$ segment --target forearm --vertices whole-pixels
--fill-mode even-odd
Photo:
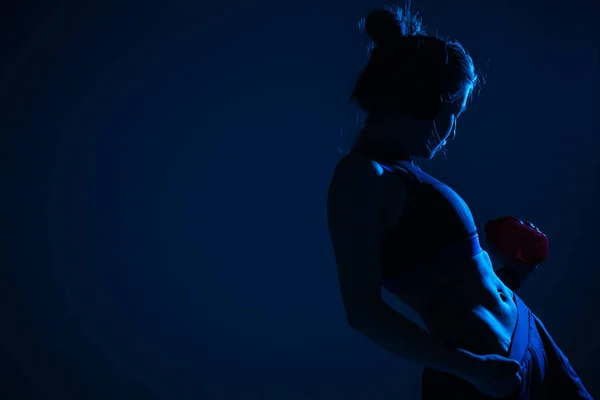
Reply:
[[[538,264],[529,266],[525,265],[519,265],[517,264],[513,265],[509,263],[503,267],[496,271],[496,274],[501,280],[505,285],[515,292],[519,290],[523,281],[529,277],[538,266]]]
[[[504,284],[514,292],[516,292],[520,289],[521,281],[516,271],[505,266],[496,271],[496,274]]]
[[[384,349],[391,352],[400,357],[431,368],[463,377],[468,371],[473,355],[461,349],[452,348],[444,345],[416,324],[384,303],[378,310],[378,315],[373,317],[369,322],[356,328],[373,342]]]

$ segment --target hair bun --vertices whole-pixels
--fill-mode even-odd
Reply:
[[[371,12],[364,21],[364,31],[369,38],[377,45],[381,45],[382,44],[398,38],[402,36],[402,29],[396,18],[395,14],[389,10],[385,9],[379,9]]]
[[[394,41],[404,36],[426,35],[423,26],[421,18],[417,14],[413,14],[409,8],[394,7],[392,8],[378,9],[373,11],[361,22],[361,26],[364,33],[373,41],[376,46]]]

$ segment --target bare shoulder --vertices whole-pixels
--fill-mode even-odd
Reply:
[[[377,177],[382,177],[384,174],[384,170],[381,165],[364,154],[356,152],[357,153],[350,153],[340,160],[336,166],[334,173],[334,178],[343,178],[350,175],[354,178],[368,178],[373,179]]]
[[[345,235],[359,229],[371,235],[375,234],[383,240],[391,231],[402,211],[406,202],[407,192],[402,180],[385,170],[382,165],[363,154],[357,153],[351,153],[340,161],[336,167],[329,188],[327,202],[328,218],[331,231],[340,231]]]
[[[403,201],[406,195],[406,188],[400,180],[384,169],[381,164],[366,155],[358,153],[351,153],[339,161],[335,168],[329,188],[329,201],[352,201],[351,197],[356,201],[360,201],[381,202],[380,205],[387,203],[386,199],[396,204]]]

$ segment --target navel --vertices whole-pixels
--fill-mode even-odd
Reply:
[[[502,302],[508,302],[509,299],[507,295],[500,289],[498,289],[499,296]]]

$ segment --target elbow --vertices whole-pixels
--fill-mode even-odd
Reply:
[[[366,324],[363,318],[359,318],[355,316],[347,314],[346,316],[347,318],[347,322],[349,327],[360,332],[364,329],[364,327]]]
[[[347,321],[348,325],[353,329],[365,335],[370,336],[381,320],[380,316],[381,314],[379,305],[376,307],[370,307],[368,311],[362,312],[346,312]]]

